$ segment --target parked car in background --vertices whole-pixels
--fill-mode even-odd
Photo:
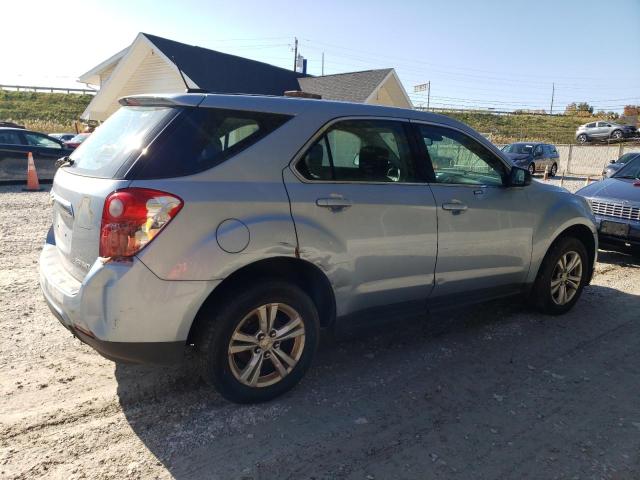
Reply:
[[[58,158],[71,154],[72,150],[65,147],[63,142],[42,133],[21,129],[0,127],[0,181],[13,181],[26,179],[27,159],[28,153],[32,152],[36,168],[40,179],[53,179],[56,168],[55,163]]]
[[[52,189],[53,221],[39,260],[42,292],[54,315],[79,338],[109,358],[128,361],[169,363],[179,361],[187,347],[193,346],[201,376],[227,398],[239,402],[266,401],[292,388],[308,369],[318,344],[320,326],[330,328],[338,321],[411,316],[429,307],[443,307],[513,295],[517,302],[530,302],[547,315],[569,312],[592,277],[598,236],[587,201],[561,188],[532,180],[528,171],[514,166],[494,145],[471,128],[451,118],[427,112],[344,102],[255,96],[191,94],[121,98],[122,107],[91,135],[57,171]]]
[[[81,133],[74,136],[74,137],[69,140],[64,142],[66,147],[69,148],[74,149],[76,148],[86,140],[91,134],[89,133]]]
[[[634,126],[628,125],[623,125],[607,121],[598,121],[585,124],[578,127],[575,134],[576,139],[578,143],[584,144],[591,141],[604,140],[610,140],[608,139],[619,140],[636,136],[637,130]]]
[[[505,145],[502,150],[513,164],[518,167],[527,169],[532,176],[537,172],[544,172],[548,167],[550,176],[555,176],[558,170],[559,156],[557,149],[554,145],[534,142],[519,142]]]
[[[624,165],[634,158],[640,156],[640,152],[630,152],[624,154],[616,160],[611,160],[609,164],[605,168],[602,173],[603,177],[610,177],[616,172],[621,169]]]
[[[593,183],[580,189],[577,194],[587,199],[595,216],[602,245],[617,249],[630,250],[636,253],[640,253],[640,156],[635,156],[609,178]]]
[[[59,140],[63,142],[65,142],[69,141],[74,138],[77,134],[73,133],[51,133],[48,135]]]

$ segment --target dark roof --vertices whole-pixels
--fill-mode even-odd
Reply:
[[[301,90],[306,92],[320,94],[323,99],[349,101],[362,103],[369,97],[393,68],[354,72],[316,77],[307,77],[298,79]]]
[[[176,63],[183,73],[196,83],[198,87],[213,93],[235,93],[277,95],[281,95],[288,90],[295,90],[299,88],[297,79],[306,75],[274,66],[265,63],[182,43],[148,34],[143,33],[163,54]]]

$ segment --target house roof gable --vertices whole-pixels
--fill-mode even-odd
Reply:
[[[297,79],[306,75],[268,64],[200,47],[185,44],[153,35],[144,33],[142,34],[169,59],[176,62],[179,69],[193,81],[198,87],[214,93],[235,93],[281,95],[287,90],[294,90],[298,88]]]

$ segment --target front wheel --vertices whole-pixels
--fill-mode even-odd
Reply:
[[[577,138],[577,139],[580,144],[584,144],[587,143],[588,139],[586,135],[584,134],[580,134]]]
[[[556,241],[547,253],[541,266],[532,291],[531,298],[532,303],[542,312],[553,315],[565,314],[575,305],[581,294],[588,277],[589,263],[587,251],[583,243],[574,237],[564,237]]]
[[[277,280],[265,281],[229,296],[230,300],[217,308],[206,308],[201,314],[206,315],[207,326],[196,344],[203,379],[214,387],[228,400],[240,403],[247,403],[268,401],[293,388],[303,377],[310,365],[319,341],[319,321],[316,307],[307,294],[294,285]]]
[[[622,131],[618,130],[614,131],[611,135],[613,139],[618,140],[622,139],[623,135]]]
[[[534,163],[533,162],[529,164],[528,169],[529,172],[532,177],[535,174],[536,168]]]
[[[556,163],[553,163],[550,172],[550,176],[554,178],[557,173],[557,168],[558,168]]]

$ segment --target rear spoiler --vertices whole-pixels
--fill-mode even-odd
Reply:
[[[201,93],[190,93],[188,94],[153,94],[126,96],[119,99],[119,103],[124,106],[159,106],[166,107],[185,106],[196,107],[204,100],[205,95]]]

